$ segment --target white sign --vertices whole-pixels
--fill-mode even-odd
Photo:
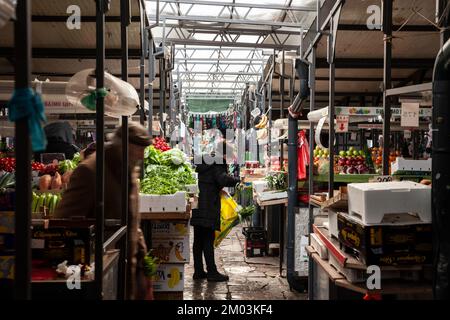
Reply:
[[[404,138],[406,139],[410,139],[411,137],[411,131],[409,130],[405,130],[404,133]]]
[[[261,110],[259,108],[255,108],[255,109],[251,111],[251,115],[255,118],[259,116],[261,114]]]
[[[418,127],[419,125],[419,107],[420,107],[419,103],[402,103],[401,114],[401,126],[404,127]]]
[[[336,132],[339,133],[343,133],[348,132],[349,116],[336,116]]]
[[[372,178],[370,182],[391,182],[393,181],[393,177],[388,175],[389,176],[376,176]]]

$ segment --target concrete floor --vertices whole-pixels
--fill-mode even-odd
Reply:
[[[192,276],[194,271],[192,255],[190,264],[185,266],[185,281],[184,300],[307,300],[307,294],[290,291],[286,278],[280,277],[279,272],[279,257],[245,258],[244,251],[244,237],[240,228],[236,226],[222,242],[215,252],[216,261],[219,271],[227,274],[230,278],[229,282],[215,283],[209,283],[205,280],[200,280],[193,281]]]

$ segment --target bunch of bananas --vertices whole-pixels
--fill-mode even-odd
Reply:
[[[32,212],[41,212],[41,207],[47,208],[48,215],[52,215],[54,212],[61,199],[61,195],[59,194],[45,193],[41,194],[37,194],[33,191],[32,198]]]
[[[179,268],[173,268],[170,270],[169,277],[168,286],[169,288],[173,288],[177,286],[181,279],[181,275],[179,270],[177,269]]]
[[[255,128],[260,129],[262,129],[266,127],[268,122],[268,118],[264,113],[261,117],[261,119],[257,125],[255,125]]]

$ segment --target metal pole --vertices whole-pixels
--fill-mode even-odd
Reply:
[[[144,25],[144,20],[142,19],[141,23],[140,34],[141,47],[140,68],[140,106],[141,104],[140,113],[140,122],[143,126],[144,123],[145,103],[145,54],[146,42],[146,38],[144,35],[145,30]],[[142,17],[143,18],[143,17],[144,13],[142,11]]]
[[[128,155],[128,116],[122,116],[122,173],[121,177],[122,191],[121,197],[122,225],[124,226],[128,225]],[[121,76],[123,81],[128,81],[128,37],[129,13],[129,0],[120,0],[121,12]],[[120,270],[119,275],[118,298],[124,300],[128,292],[129,275],[129,267],[127,267],[128,245],[131,242],[129,228],[127,230],[126,241],[122,241],[119,266]]]
[[[16,185],[17,195],[20,195],[16,202],[15,221],[15,264],[14,295],[15,299],[31,299],[31,188],[31,146],[27,119],[23,119],[16,122],[15,129],[16,165],[17,165],[16,176]],[[31,0],[18,1],[16,10],[17,18],[15,22],[14,33],[16,52],[15,77],[15,89],[29,88],[31,77]]]
[[[329,198],[332,198],[334,195],[334,151],[335,129],[334,127],[335,111],[334,107],[335,103],[335,67],[334,58],[331,50],[332,40],[332,35],[328,37],[330,48],[330,54],[329,77],[329,108],[328,112],[329,114],[329,147],[328,145],[329,153],[329,175],[328,179],[329,181],[328,190]]]
[[[153,82],[155,79],[155,62],[153,48],[153,40],[152,42],[149,38],[148,45],[149,55],[148,60],[149,58],[148,67],[149,81],[148,92],[149,114],[148,122],[148,126],[150,134],[150,135],[153,139],[153,102],[154,104],[153,97]],[[148,30],[148,37],[152,33]]]
[[[386,90],[391,89],[392,83],[391,73],[392,63],[392,22],[393,0],[383,0],[383,21],[384,43],[384,81],[383,104],[384,111],[383,132],[383,175],[389,175],[389,158],[390,136],[391,102],[390,97],[387,97]]]
[[[96,295],[99,300],[103,298],[103,253],[104,231],[104,165],[105,161],[104,146],[104,97],[97,95],[96,108],[96,200],[95,247],[95,269]],[[104,86],[105,43],[104,34],[106,5],[103,0],[97,0],[96,5],[96,88],[101,90]]]
[[[308,192],[310,196],[314,194],[314,165],[314,123],[310,122],[309,134],[310,160],[309,158],[310,163],[308,168],[309,190]],[[313,47],[311,53],[310,78],[310,112],[315,111],[315,73],[316,53],[316,49],[317,48]],[[313,284],[314,272],[313,261],[311,256],[308,261],[308,292],[309,300],[313,300],[314,296],[314,282]],[[309,234],[313,232],[314,212],[314,208],[310,203],[309,206],[308,231]]]
[[[281,98],[280,105],[280,118],[281,120],[284,116],[284,94],[285,88],[284,84],[285,80],[285,52],[283,49],[282,54],[282,64],[280,80],[280,89],[281,95],[280,100]],[[284,141],[281,141],[280,152],[280,165],[282,171],[284,167],[284,165],[283,167],[284,161]]]
[[[161,131],[161,135],[165,137],[165,128],[163,118],[163,116],[165,112],[165,86],[166,74],[164,68],[165,70],[165,59],[163,58],[161,59],[160,60],[160,66],[159,70],[160,78],[160,98],[159,96],[160,102],[160,117]]]

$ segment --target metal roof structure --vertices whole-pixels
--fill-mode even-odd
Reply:
[[[256,84],[263,77],[268,58],[262,50],[298,50],[302,33],[309,28],[316,14],[316,0],[265,0],[252,3],[240,0],[211,1],[199,0],[146,0],[146,9],[150,21],[157,26],[151,30],[156,43],[170,44],[175,46],[175,67],[176,81],[181,81],[184,95],[200,94],[221,97],[225,94],[239,97],[245,89],[247,84]]]

